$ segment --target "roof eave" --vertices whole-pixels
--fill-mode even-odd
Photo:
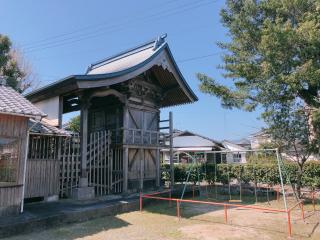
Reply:
[[[103,74],[96,74],[76,75],[72,75],[67,77],[48,85],[41,88],[30,93],[26,94],[26,98],[30,99],[38,97],[45,93],[45,92],[52,91],[61,85],[65,84],[67,80],[68,81],[75,81],[75,84],[77,84],[77,81],[100,80],[118,77],[132,72],[144,66],[149,63],[153,60],[160,54],[162,50],[166,49],[170,59],[180,79],[177,80],[184,93],[185,93],[189,100],[189,102],[180,103],[168,106],[163,106],[166,107],[175,106],[179,105],[192,103],[198,101],[198,98],[192,90],[186,81],[181,72],[176,62],[173,57],[172,53],[167,43],[165,41],[152,55],[140,63],[133,66],[129,68],[116,72],[109,73]],[[150,44],[152,42],[148,42],[150,43],[142,45],[142,46]]]
[[[191,103],[195,102],[199,100],[195,93],[193,91],[188,84],[181,72],[175,60],[168,44],[166,43],[165,42],[165,46],[168,52],[170,59],[172,62],[179,76],[182,81],[182,82],[188,93],[187,95],[191,95],[189,96],[188,96],[191,102]]]
[[[9,112],[0,111],[0,114],[7,115],[17,116],[29,118],[35,118],[37,117],[42,118],[48,116],[45,114],[25,114],[21,113]]]

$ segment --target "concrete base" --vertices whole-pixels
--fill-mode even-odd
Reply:
[[[0,217],[7,216],[14,216],[19,214],[20,212],[20,205],[16,206],[10,206],[4,207],[0,206]]]
[[[80,187],[72,190],[72,199],[77,200],[87,200],[92,199],[96,196],[95,195],[94,187]]]
[[[51,195],[53,196],[48,196],[44,198],[44,201],[47,202],[55,202],[59,200],[59,196],[57,195]]]
[[[96,199],[88,201],[81,201],[61,200],[58,202],[44,203],[46,202],[27,204],[25,206],[25,212],[17,216],[5,217],[0,217],[0,239],[14,235],[32,232],[36,232],[54,227],[66,226],[66,224],[81,222],[102,217],[110,216],[131,211],[135,211],[139,209],[139,200],[138,196],[133,198],[127,199],[106,200]]]

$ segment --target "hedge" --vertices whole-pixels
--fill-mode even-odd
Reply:
[[[280,178],[277,164],[272,163],[264,164],[255,164],[250,163],[246,164],[217,164],[216,176],[215,173],[215,164],[179,164],[174,166],[175,182],[181,183],[186,181],[188,171],[191,171],[189,182],[197,182],[198,178],[198,171],[200,180],[201,181],[205,180],[210,183],[216,182],[228,183],[228,179],[241,179],[241,181],[246,183],[253,182],[275,185],[280,183]],[[302,185],[305,187],[315,188],[320,187],[320,163],[318,162],[311,161],[304,164],[304,173],[302,179]],[[296,183],[298,169],[298,165],[290,162],[286,162],[282,170],[283,174],[284,183],[287,184],[291,181],[292,184]],[[170,165],[163,165],[162,179],[167,182],[170,177],[169,173]]]

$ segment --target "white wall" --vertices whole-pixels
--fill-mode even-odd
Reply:
[[[59,112],[59,96],[58,96],[34,103],[34,105],[44,112],[44,113],[48,115],[46,118],[47,122],[54,126],[58,126]]]
[[[227,142],[223,142],[223,144],[227,149],[231,151],[235,151],[236,152],[231,152],[226,154],[226,157],[227,163],[246,163],[246,152],[240,152],[244,149],[240,146],[235,145],[237,144],[232,144]],[[240,154],[240,157],[239,157],[235,155]],[[241,160],[237,161],[238,157]],[[239,152],[237,152],[238,150]]]

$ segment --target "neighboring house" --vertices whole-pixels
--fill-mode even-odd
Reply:
[[[260,149],[261,145],[269,143],[273,142],[272,141],[270,134],[268,134],[265,130],[261,130],[261,131],[251,134],[249,137],[251,145],[251,149],[254,150]]]
[[[191,163],[193,160],[191,156],[199,161],[205,161],[205,154],[212,151],[219,151],[223,150],[223,145],[219,142],[210,138],[201,135],[190,131],[184,131],[174,130],[173,139],[174,161],[176,163],[180,162],[185,163]],[[165,164],[170,162],[170,154],[169,149],[162,149],[162,160]],[[219,157],[208,154],[206,159],[209,161],[213,161],[214,157],[219,158],[218,162],[222,161],[219,153],[214,155],[219,155]]]
[[[30,118],[41,118],[46,116],[45,114],[33,105],[21,95],[10,87],[4,85],[3,81],[0,85],[0,216],[16,214],[22,210],[24,194],[26,165],[29,130],[30,130],[28,123]]]
[[[265,131],[267,130],[259,130],[261,131],[251,134],[249,137],[251,144],[251,148],[252,150],[256,150],[261,149],[261,147],[262,145],[272,143],[272,137]],[[281,153],[282,158],[291,161],[296,161],[295,151],[288,151],[288,149],[285,153]],[[310,156],[309,156],[308,160],[318,160],[320,159],[319,155],[315,154]]]
[[[241,146],[230,141],[225,140],[221,142],[226,150],[227,151],[232,151],[227,153],[226,154],[226,162],[229,163],[246,163],[246,150],[248,150],[248,149]]]
[[[244,148],[249,150],[250,148],[251,150],[251,142],[250,140],[246,138],[241,138],[243,139],[237,140],[231,141],[231,142]]]

